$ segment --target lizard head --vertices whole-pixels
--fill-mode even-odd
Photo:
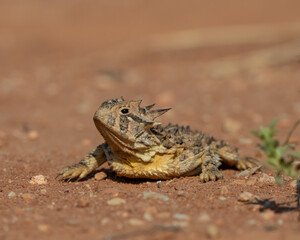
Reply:
[[[113,99],[103,102],[94,115],[94,121],[97,128],[107,143],[111,146],[113,150],[125,152],[133,154],[135,152],[146,150],[152,146],[159,145],[160,142],[151,129],[156,126],[160,125],[160,123],[155,121],[156,118],[170,110],[170,108],[166,109],[152,110],[154,104],[147,106],[141,107],[141,100],[135,101],[126,101],[122,98]]]

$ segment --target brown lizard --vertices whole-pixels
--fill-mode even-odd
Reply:
[[[141,101],[125,101],[122,97],[103,102],[94,115],[94,121],[98,130],[105,140],[105,142],[85,156],[79,163],[68,166],[62,169],[58,175],[62,180],[81,179],[85,177],[105,162],[107,161],[111,168],[117,175],[132,178],[167,179],[183,176],[188,176],[200,174],[200,182],[214,181],[224,177],[218,168],[222,164],[242,170],[260,165],[257,160],[250,158],[240,158],[237,149],[230,146],[222,140],[220,141],[208,135],[198,131],[193,131],[188,127],[173,125],[162,126],[159,122],[155,121],[156,118],[165,113],[171,108],[167,109],[152,110],[154,104],[147,106],[141,107]]]

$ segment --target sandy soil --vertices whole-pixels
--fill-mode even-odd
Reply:
[[[107,179],[98,180],[92,175],[83,181],[66,183],[55,180],[56,175],[62,167],[78,161],[88,152],[103,141],[93,124],[92,117],[99,104],[106,99],[123,96],[127,99],[143,99],[144,104],[156,103],[158,107],[173,107],[171,111],[160,119],[165,123],[174,122],[207,132],[240,148],[242,155],[263,158],[250,131],[268,123],[274,118],[278,118],[279,138],[284,139],[290,128],[300,115],[300,30],[299,1],[252,1],[248,3],[236,0],[223,2],[163,0],[157,1],[29,1],[1,1],[0,14],[0,239],[203,239],[207,238],[224,239],[299,239],[300,224],[297,220],[295,187],[291,186],[292,179],[286,178],[286,185],[281,187],[272,182],[274,172],[264,169],[251,176],[237,177],[238,171],[223,169],[225,180],[200,184],[198,176],[164,181],[130,180],[117,177],[106,165],[98,171],[107,173]],[[43,186],[30,183],[31,177],[42,174],[48,180]],[[252,193],[248,202],[238,201],[244,191]],[[300,142],[300,129],[294,133],[292,140],[296,143]],[[147,191],[152,191],[161,195],[145,198]],[[117,205],[110,204],[115,197]]]

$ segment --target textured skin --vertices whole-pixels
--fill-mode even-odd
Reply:
[[[81,179],[85,177],[105,162],[107,161],[112,169],[120,176],[132,178],[169,179],[182,176],[200,175],[200,182],[214,181],[224,177],[218,168],[222,163],[241,170],[251,167],[257,166],[258,162],[254,159],[241,159],[236,148],[231,147],[223,141],[219,141],[208,135],[197,131],[193,131],[188,127],[179,126],[170,124],[164,127],[160,123],[155,121],[156,118],[165,113],[171,109],[152,110],[154,104],[149,106],[141,107],[141,101],[126,101],[122,98],[104,101],[94,115],[94,121],[97,128],[100,133],[104,138],[105,142],[92,151],[78,163],[63,168],[58,175],[62,180]]]

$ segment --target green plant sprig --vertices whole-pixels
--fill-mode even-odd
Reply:
[[[262,143],[257,145],[267,154],[267,158],[264,162],[270,167],[277,171],[275,179],[276,179],[277,183],[282,184],[283,182],[281,175],[284,174],[293,178],[299,179],[299,172],[300,166],[296,167],[293,164],[295,160],[300,159],[300,152],[293,151],[295,147],[293,144],[289,143],[289,140],[293,132],[297,127],[300,123],[300,120],[295,123],[293,127],[289,133],[287,138],[283,145],[280,145],[280,141],[274,137],[278,132],[275,127],[277,121],[275,118],[269,125],[268,127],[261,126],[259,131],[255,130],[251,131],[253,135],[260,139]]]

